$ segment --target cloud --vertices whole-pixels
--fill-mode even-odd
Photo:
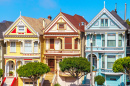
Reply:
[[[51,0],[40,0],[40,2],[39,2],[42,7],[47,8],[55,8],[57,5],[55,1]]]

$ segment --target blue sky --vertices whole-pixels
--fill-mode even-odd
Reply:
[[[55,16],[56,18],[57,13],[58,15],[60,11],[60,8],[62,12],[72,15],[77,14],[83,16],[89,22],[103,9],[104,5],[104,0],[0,0],[0,21],[4,20],[15,21],[19,16],[21,11],[22,16],[24,16],[36,18],[43,17],[43,18],[47,18],[48,15],[51,15],[53,19]],[[122,17],[124,20],[125,3],[127,3],[127,18],[130,18],[130,0],[105,0],[106,4],[105,5],[108,10],[111,11],[115,9],[115,3],[117,3],[117,11],[118,15]]]

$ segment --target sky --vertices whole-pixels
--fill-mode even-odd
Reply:
[[[49,14],[50,16],[51,14],[53,20],[60,12],[60,8],[62,12],[72,15],[77,14],[84,17],[89,23],[103,8],[104,6],[104,1],[105,1],[105,7],[110,11],[114,10],[115,8],[115,3],[117,3],[117,12],[120,17],[124,19],[125,5],[126,2],[127,4],[127,13],[126,17],[127,19],[130,18],[130,0],[5,0],[0,0],[0,22],[4,20],[13,21],[15,21],[19,16],[21,10],[21,15],[24,16],[35,18],[41,18],[39,17],[47,18]]]

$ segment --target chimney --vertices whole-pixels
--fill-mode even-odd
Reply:
[[[124,20],[126,23],[126,14],[127,4],[125,2],[125,14],[124,18],[125,16]]]
[[[115,3],[115,11],[117,14],[117,3]]]
[[[49,15],[48,18],[50,21],[52,17]]]

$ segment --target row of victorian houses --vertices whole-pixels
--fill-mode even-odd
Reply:
[[[0,23],[0,66],[4,71],[4,76],[3,80],[4,82],[3,86],[14,84],[14,86],[34,86],[31,80],[25,77],[19,77],[16,71],[16,69],[23,65],[27,64],[29,62],[42,62],[46,64],[51,68],[51,72],[40,77],[40,79],[36,81],[37,86],[53,86],[57,82],[62,86],[75,86],[76,80],[67,73],[60,72],[59,63],[63,59],[69,57],[79,57],[79,56],[87,58],[90,62],[91,49],[90,42],[91,38],[93,42],[93,64],[94,68],[93,75],[101,75],[105,77],[105,81],[104,85],[113,86],[125,86],[128,79],[126,74],[122,73],[114,73],[112,70],[113,63],[118,59],[130,55],[129,49],[130,49],[130,35],[129,27],[125,21],[118,15],[116,10],[110,12],[104,7],[92,20],[89,24],[82,16],[75,14],[74,16],[61,12],[51,21],[51,16],[48,16],[48,19],[42,18],[37,19],[23,16],[20,15],[14,22],[7,21]],[[90,78],[90,73],[80,79],[80,84],[89,84]],[[10,75],[10,71],[12,71],[14,75]]]

